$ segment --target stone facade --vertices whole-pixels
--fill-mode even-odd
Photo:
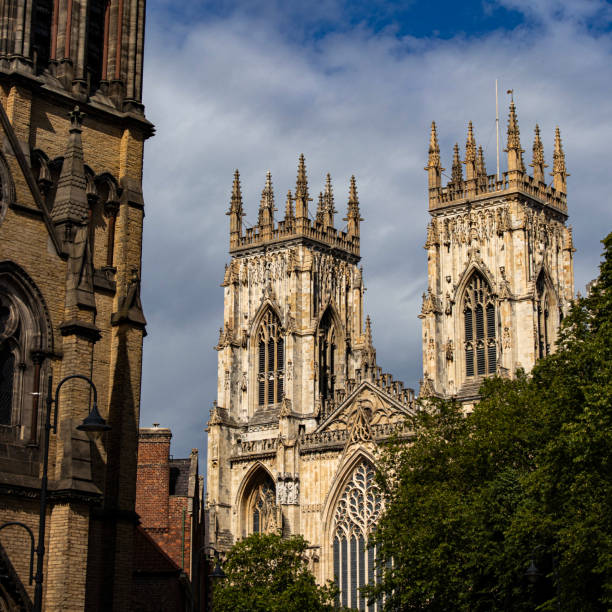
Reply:
[[[546,183],[543,146],[538,125],[535,129],[532,163],[533,177],[526,174],[515,106],[512,101],[509,113],[506,150],[508,171],[499,176],[486,174],[482,148],[477,149],[471,121],[468,128],[464,161],[459,158],[459,146],[455,145],[450,182],[444,188],[441,184],[441,164],[435,122],[432,126],[427,170],[429,178],[429,209],[432,219],[427,230],[428,290],[424,293],[421,315],[423,330],[423,385],[420,392],[461,399],[468,407],[476,398],[483,376],[493,373],[512,375],[519,367],[529,372],[537,359],[553,350],[559,325],[574,296],[572,228],[567,227],[566,176],[565,161],[558,127],[555,133],[552,184]]]
[[[369,317],[363,321],[363,278],[359,263],[360,212],[354,177],[350,182],[346,232],[334,228],[335,205],[329,174],[320,193],[314,222],[308,216],[309,195],[303,156],[299,164],[295,193],[287,196],[284,219],[275,224],[274,194],[269,173],[262,194],[257,226],[242,232],[243,206],[238,171],[235,175],[230,206],[230,262],[224,276],[224,319],[218,342],[218,395],[208,426],[207,506],[209,511],[211,544],[221,552],[251,532],[301,533],[309,542],[310,567],[320,583],[335,578],[341,590],[339,604],[366,610],[357,588],[375,579],[373,564],[375,551],[366,549],[367,537],[382,510],[374,473],[381,442],[394,433],[410,441],[406,417],[415,411],[413,392],[381,371],[376,362]],[[519,368],[530,369],[537,358],[553,350],[559,324],[573,297],[572,238],[567,219],[565,162],[558,130],[555,139],[552,186],[545,183],[543,148],[537,126],[533,149],[533,178],[525,173],[515,107],[512,102],[508,125],[508,171],[501,176],[487,175],[482,148],[478,150],[470,123],[464,161],[455,147],[451,181],[444,188],[436,128],[432,125],[428,164],[430,224],[427,231],[428,289],[423,296],[423,370],[420,396],[458,397],[469,410],[476,400],[483,377],[494,374],[511,375]]]
[[[137,516],[134,512],[142,347],[145,325],[139,294],[143,215],[142,180],[143,145],[154,129],[144,116],[141,96],[144,2],[137,0],[30,2],[23,0],[3,0],[0,5],[0,118],[2,142],[0,156],[0,522],[19,519],[37,533],[45,398],[66,375],[78,374],[91,377],[97,388],[99,410],[113,429],[93,444],[76,427],[90,411],[90,388],[76,380],[61,387],[57,434],[51,434],[43,606],[46,611],[131,610],[133,539]],[[28,583],[28,545],[25,533],[13,527],[0,532],[2,573],[10,573],[12,588],[0,592],[0,607],[29,610],[34,590]]]
[[[300,157],[295,194],[287,195],[284,219],[275,224],[275,208],[271,177],[267,174],[256,227],[242,232],[243,205],[238,172],[235,176],[229,214],[231,259],[224,276],[224,319],[218,343],[218,398],[208,425],[207,503],[211,544],[222,552],[250,532],[302,533],[310,543],[309,556],[313,573],[321,583],[339,573],[344,603],[361,607],[355,588],[366,582],[374,561],[362,547],[380,511],[380,496],[372,476],[380,441],[395,433],[406,436],[405,417],[413,411],[413,392],[377,367],[369,317],[364,320],[362,306],[364,287],[359,261],[360,210],[354,176],[350,181],[345,231],[338,231],[334,225],[335,203],[329,174],[319,198],[314,222],[308,216],[309,193],[304,158]]]

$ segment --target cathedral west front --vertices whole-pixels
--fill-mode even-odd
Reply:
[[[335,579],[340,589],[340,605],[377,611],[379,604],[361,599],[358,588],[375,580],[375,552],[366,542],[382,510],[382,497],[374,477],[381,442],[394,434],[409,441],[411,433],[406,418],[416,410],[415,393],[377,366],[370,319],[363,316],[364,285],[360,261],[361,208],[354,176],[347,187],[348,199],[341,204],[328,173],[317,198],[311,198],[304,156],[300,156],[295,189],[286,195],[283,219],[274,219],[279,206],[269,172],[261,196],[257,225],[243,229],[244,208],[239,173],[235,172],[229,212],[231,258],[224,275],[224,320],[218,339],[218,395],[208,423],[207,503],[211,545],[222,552],[250,533],[302,534],[309,543],[309,566],[319,582]],[[423,376],[419,395],[455,398],[469,410],[477,399],[482,378],[496,374],[509,377],[519,368],[529,370],[537,359],[553,350],[558,327],[573,298],[572,235],[567,225],[566,168],[559,131],[555,135],[551,183],[545,176],[545,162],[539,127],[535,128],[530,176],[526,171],[514,101],[509,112],[506,143],[507,173],[488,174],[470,122],[463,158],[455,145],[450,181],[445,185],[436,128],[432,123],[427,166],[430,221],[426,234],[427,284],[422,306]]]

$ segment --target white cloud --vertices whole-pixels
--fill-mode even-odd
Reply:
[[[588,16],[606,14],[604,3],[537,3],[509,0],[503,3],[547,24],[526,24],[511,32],[498,31],[481,38],[432,39],[398,38],[390,30],[374,35],[363,26],[329,34],[308,46],[294,44],[292,33],[273,19],[233,14],[227,18],[169,26],[150,14],[145,67],[145,100],[148,118],[157,125],[157,135],[146,145],[145,170],[146,214],[143,274],[144,305],[149,321],[144,360],[142,425],[158,421],[175,431],[174,454],[186,454],[191,446],[201,446],[209,408],[216,395],[216,343],[222,319],[222,292],[219,288],[228,247],[227,211],[233,170],[240,168],[248,220],[254,222],[266,170],[271,169],[280,213],[287,190],[294,187],[298,153],[305,153],[312,193],[318,193],[328,170],[334,181],[337,208],[344,213],[349,176],[356,174],[362,210],[362,253],[367,287],[366,308],[372,317],[379,364],[409,385],[417,386],[420,375],[420,293],[426,288],[425,227],[428,220],[424,166],[430,121],[437,120],[445,165],[449,168],[453,142],[464,143],[467,120],[473,120],[477,138],[486,148],[489,172],[495,171],[494,82],[499,77],[501,91],[514,88],[527,164],[534,124],[539,121],[549,164],[555,124],[561,127],[569,171],[569,209],[576,242],[576,288],[580,288],[597,274],[601,238],[611,227],[609,152],[611,82],[608,78],[612,39],[609,33],[592,33],[582,24]],[[503,94],[502,124],[505,128],[507,97]]]

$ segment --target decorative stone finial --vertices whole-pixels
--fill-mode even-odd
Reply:
[[[230,205],[230,210],[226,213],[230,218],[230,243],[232,246],[236,244],[242,234],[242,218],[244,217],[242,197],[241,192],[240,177],[238,169],[236,169],[234,175]]]
[[[525,172],[525,168],[522,155],[524,151],[521,147],[520,140],[520,132],[516,112],[516,108],[513,99],[511,100],[510,106],[507,133],[507,147],[505,150],[508,154],[508,171],[516,171]]]
[[[269,170],[266,175],[266,180],[264,189],[262,191],[261,202],[260,200],[259,218],[258,223],[260,227],[269,226],[273,225],[274,219],[273,217],[275,209],[274,202],[274,196],[272,184],[271,172]]]
[[[293,197],[290,189],[287,193],[286,201],[285,220],[285,226],[288,228],[293,225],[294,219],[295,221],[295,216],[293,206]]]
[[[567,192],[567,184],[566,180],[569,175],[567,172],[566,167],[565,157],[562,146],[559,127],[557,125],[555,133],[555,138],[553,158],[553,170],[552,174],[553,178],[553,185],[556,190],[565,193]]]
[[[533,153],[532,162],[529,166],[533,168],[533,177],[536,182],[545,182],[544,173],[544,168],[549,167],[544,162],[544,156],[543,145],[540,136],[540,130],[538,125],[536,123],[535,129],[535,133],[533,147]]]
[[[456,191],[462,190],[463,179],[462,166],[460,159],[459,152],[459,147],[458,143],[455,143],[454,148],[452,167],[451,178],[452,187]]]
[[[359,223],[364,220],[360,216],[359,202],[357,192],[355,176],[352,174],[350,181],[348,205],[348,212],[347,216],[344,220],[348,221],[348,231],[349,235],[359,236]]]
[[[309,196],[304,154],[300,154],[298,165],[295,193],[296,209],[296,217],[304,219],[308,217],[308,201],[312,200]]]
[[[81,131],[83,120],[86,115],[82,111],[81,113],[80,109],[78,105],[69,113],[69,117],[71,121],[70,131],[75,130]]]
[[[466,179],[471,180],[475,179],[477,174],[476,169],[476,143],[473,132],[472,122],[470,121],[468,125],[468,131],[466,143],[466,154],[465,158],[466,172]]]
[[[317,223],[322,224],[324,223],[324,204],[323,193],[321,192],[319,193],[318,204],[315,218]]]
[[[325,189],[323,194],[324,206],[324,211],[325,215],[324,222],[326,227],[334,227],[334,215],[337,211],[335,210],[334,201],[333,191],[331,181],[331,177],[328,172],[326,176],[326,180]]]

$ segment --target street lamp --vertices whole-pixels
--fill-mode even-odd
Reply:
[[[203,552],[207,550],[211,550],[216,561],[214,569],[207,573],[207,585],[206,610],[212,610],[212,584],[227,577],[221,566],[219,552],[213,547],[209,545],[203,545],[196,553],[194,573],[197,596],[193,604],[194,611],[197,605],[198,612],[201,608],[201,596],[200,587],[201,583],[200,570],[200,559]]]
[[[93,391],[93,405],[91,411],[77,429],[86,432],[90,440],[94,440],[104,432],[112,429],[101,416],[97,408],[97,391],[93,381],[84,375],[74,374],[63,378],[56,388],[54,400],[52,392],[52,376],[48,380],[48,393],[46,402],[45,431],[43,449],[43,469],[41,483],[40,506],[38,544],[36,549],[37,559],[37,569],[35,579],[34,612],[42,612],[42,594],[44,557],[45,549],[44,545],[48,484],[48,468],[50,432],[57,433],[57,424],[59,408],[59,392],[64,383],[72,379],[81,379],[88,383]],[[55,404],[55,410],[52,424],[50,415]]]
[[[535,586],[543,576],[543,574],[535,563],[536,553],[540,550],[547,552],[551,555],[553,574],[556,592],[556,599],[557,609],[561,612],[561,604],[560,585],[557,562],[553,551],[544,545],[540,544],[534,548],[532,552],[529,566],[525,572],[524,576],[529,582],[531,584]]]

